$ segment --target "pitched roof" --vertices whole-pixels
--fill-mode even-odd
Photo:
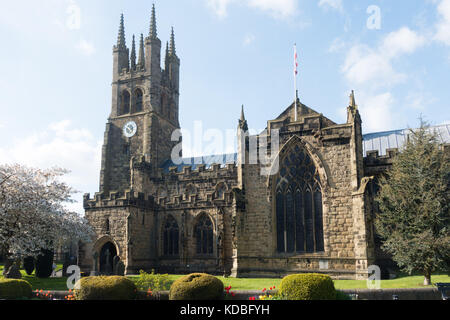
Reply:
[[[368,151],[378,151],[380,156],[386,155],[386,150],[395,148],[400,149],[405,143],[407,137],[410,133],[410,129],[398,130],[372,133],[363,135],[363,154],[365,158]],[[227,164],[236,164],[238,155],[235,153],[231,153],[227,154],[222,154],[198,157],[192,157],[182,158],[182,164],[176,164],[170,159],[165,162],[161,167],[167,173],[171,167],[177,167],[177,171],[181,172],[184,166],[190,166],[194,170],[200,165],[204,165],[209,169],[213,164],[217,164],[224,166]],[[450,124],[446,124],[430,127],[429,130],[436,130],[442,143],[450,143]]]
[[[398,130],[383,132],[372,133],[363,135],[363,153],[364,157],[366,156],[368,151],[377,151],[380,156],[386,155],[386,150],[396,148],[400,150],[403,145],[405,144],[407,137],[410,133],[410,129],[405,129],[401,130]],[[428,130],[432,131],[436,131],[442,143],[450,143],[450,124],[443,124],[445,125],[431,126]]]
[[[218,164],[224,166],[227,164],[233,164],[237,163],[237,153],[230,154],[226,154],[214,155],[199,157],[182,158],[182,164],[174,164],[173,160],[168,160],[160,167],[167,173],[171,167],[177,167],[177,171],[181,172],[183,167],[190,166],[194,170],[200,165],[204,165],[209,168],[214,164]]]

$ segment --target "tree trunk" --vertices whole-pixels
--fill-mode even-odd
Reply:
[[[430,286],[431,284],[431,273],[429,272],[425,272],[424,279],[424,286]]]

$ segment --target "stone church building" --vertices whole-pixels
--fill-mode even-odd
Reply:
[[[126,47],[123,15],[121,19],[117,44],[113,48],[112,108],[105,130],[100,177],[100,190],[91,198],[89,194],[84,195],[85,215],[97,234],[92,242],[82,244],[79,250],[79,264],[83,271],[107,272],[117,255],[123,263],[127,274],[137,273],[141,270],[174,273],[204,272],[242,277],[281,276],[292,273],[311,272],[325,273],[339,279],[365,279],[368,266],[383,260],[373,228],[375,180],[390,164],[396,149],[371,148],[362,135],[362,121],[352,92],[349,103],[346,123],[338,124],[298,101],[267,122],[267,130],[255,137],[248,135],[248,127],[243,110],[237,126],[238,154],[184,159],[184,165],[174,165],[171,153],[178,143],[172,141],[172,133],[179,128],[179,87],[180,59],[177,55],[173,30],[165,51],[164,68],[161,68],[161,42],[157,35],[155,12],[153,8],[148,37],[141,35],[137,51],[134,36],[131,49]],[[252,141],[257,141],[258,149],[269,152],[271,161],[250,161]],[[270,141],[275,132],[279,137],[279,150],[271,155]],[[278,170],[272,170],[276,161]],[[265,170],[271,173],[260,174]]]

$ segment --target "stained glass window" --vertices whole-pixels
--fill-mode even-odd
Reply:
[[[324,251],[322,194],[320,180],[318,173],[313,161],[305,150],[299,146],[295,146],[291,151],[280,160],[280,169],[279,174],[276,180],[275,197],[277,244],[277,251],[280,253],[306,253],[320,252]]]
[[[124,90],[121,95],[120,102],[120,110],[119,115],[129,114],[130,112],[130,94],[128,91]]]
[[[203,215],[199,220],[195,228],[195,233],[197,248],[196,253],[204,255],[209,255],[213,254],[213,225],[211,219],[207,215]]]
[[[138,88],[135,92],[135,98],[134,96],[135,102],[135,112],[141,112],[143,109],[143,94],[141,90],[139,89]]]
[[[163,237],[163,241],[164,255],[168,256],[173,255],[178,255],[179,253],[179,230],[178,225],[175,219],[171,216],[169,216],[166,221],[166,222],[164,226]]]

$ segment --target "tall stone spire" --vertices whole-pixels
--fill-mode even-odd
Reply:
[[[119,30],[118,36],[117,47],[120,49],[125,49],[126,47],[125,33],[124,20],[124,16],[122,12],[121,16]]]
[[[242,105],[241,112],[241,114],[239,122],[239,128],[243,130],[244,132],[248,131],[248,126],[247,122],[245,118],[244,109],[244,105]]]
[[[156,13],[155,6],[153,3],[152,10],[151,21],[150,26],[150,30],[149,35],[151,39],[156,39],[157,37],[157,32],[156,17]]]
[[[356,120],[357,119],[359,119],[360,122],[360,118],[357,104],[356,104],[354,91],[352,89],[349,99],[349,105],[347,109],[347,122],[350,123]]]
[[[167,72],[169,69],[169,43],[167,40],[166,44],[165,61],[165,71]]]
[[[131,69],[134,70],[136,70],[136,50],[135,39],[135,35],[133,35],[132,40],[132,46],[130,60]]]
[[[138,66],[142,69],[146,68],[145,67],[145,61],[144,44],[144,38],[142,33],[140,39],[139,55],[138,62]]]
[[[171,56],[176,56],[176,50],[175,41],[174,28],[172,27],[171,33],[170,44],[170,48],[169,52]]]
[[[357,109],[357,106],[355,100],[354,90],[352,90],[350,96],[349,106],[353,108]]]

